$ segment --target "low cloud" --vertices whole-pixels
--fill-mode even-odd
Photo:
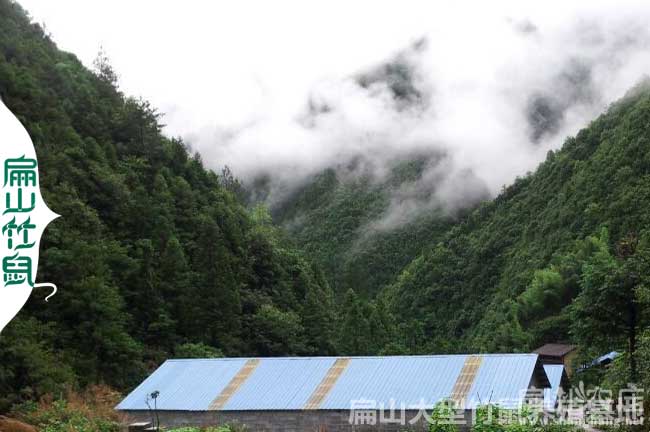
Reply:
[[[414,40],[408,47],[346,76],[331,77],[314,82],[299,109],[263,112],[235,128],[209,127],[184,136],[213,169],[228,164],[249,186],[263,178],[268,192],[264,197],[269,204],[281,202],[323,169],[334,168],[342,180],[362,175],[384,182],[396,161],[415,154],[429,158],[419,178],[395,186],[391,191],[390,206],[375,228],[388,229],[407,222],[420,212],[438,208],[452,212],[496,194],[516,177],[534,169],[550,149],[558,149],[566,137],[576,133],[650,70],[649,36],[646,27],[650,9],[609,15],[612,11],[579,15],[559,21],[532,17],[488,19],[483,23],[454,20],[452,24],[438,20],[439,29]]]

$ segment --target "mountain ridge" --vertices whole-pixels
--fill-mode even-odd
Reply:
[[[608,333],[588,318],[595,288],[642,287],[627,282],[637,269],[628,257],[645,254],[650,232],[650,85],[646,79],[548,157],[535,171],[516,180],[492,200],[447,213],[430,200],[439,184],[418,188],[424,166],[437,164],[439,155],[421,154],[394,161],[388,177],[380,179],[362,171],[343,176],[344,167],[324,171],[279,207],[245,206],[240,198],[241,186],[229,171],[218,175],[204,168],[200,155],[190,153],[183,141],[162,135],[161,115],[148,102],[121,94],[111,65],[100,55],[93,72],[84,67],[73,54],[62,52],[16,2],[0,0],[0,96],[25,126],[34,141],[39,160],[44,198],[55,212],[64,215],[45,231],[38,275],[59,285],[59,294],[46,306],[34,297],[0,336],[0,411],[7,411],[15,404],[102,382],[125,391],[166,357],[348,355],[526,351],[543,342],[563,340],[577,343],[586,354],[626,349],[626,338]],[[372,226],[390,209],[394,196],[426,205],[410,222],[392,230]],[[623,316],[629,305],[610,293],[606,303]],[[642,313],[631,329],[643,329],[648,322]],[[634,298],[632,310],[644,303],[628,290],[623,295]],[[400,85],[394,91],[408,95],[410,90]],[[401,74],[399,67],[385,72]]]

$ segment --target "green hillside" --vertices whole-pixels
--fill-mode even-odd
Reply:
[[[330,283],[336,292],[344,292],[351,289],[364,296],[373,298],[384,285],[393,282],[403,267],[419,254],[424,246],[438,240],[451,226],[455,219],[439,210],[430,210],[421,212],[404,224],[396,224],[388,228],[375,225],[385,216],[390,204],[391,195],[400,187],[418,179],[428,158],[423,156],[405,159],[395,163],[387,179],[379,181],[370,174],[356,175],[350,178],[343,178],[337,169],[327,169],[283,202],[273,208],[272,213],[276,222],[283,225],[297,244],[324,269]]]
[[[100,383],[125,392],[167,357],[418,353],[484,351],[526,351],[544,342],[569,341],[578,344],[585,359],[612,350],[625,351],[618,382],[639,378],[650,384],[650,336],[647,332],[650,297],[650,82],[643,82],[555,152],[532,173],[505,188],[498,197],[449,213],[426,206],[406,222],[386,228],[376,226],[390,207],[395,192],[421,178],[425,165],[437,162],[435,155],[410,155],[395,161],[387,178],[379,179],[370,174],[343,176],[340,166],[326,170],[271,210],[243,205],[241,185],[228,171],[218,175],[204,168],[199,156],[191,153],[182,141],[162,134],[164,117],[145,101],[122,94],[108,60],[100,56],[91,72],[72,55],[61,51],[18,5],[9,0],[0,0],[0,97],[31,133],[39,159],[43,195],[51,209],[63,216],[50,225],[42,241],[39,280],[57,283],[60,292],[46,304],[43,293],[35,292],[27,306],[0,336],[0,412],[8,412],[14,404]],[[398,86],[399,94],[410,95],[408,89]]]
[[[39,280],[56,282],[60,292],[46,304],[43,293],[35,292],[25,309],[3,332],[0,341],[0,413],[19,400],[38,397],[46,393],[60,394],[65,387],[103,382],[124,390],[141,380],[151,368],[170,356],[332,354],[333,300],[327,283],[302,254],[291,247],[263,209],[246,210],[228,189],[234,180],[205,170],[198,155],[189,154],[183,141],[162,136],[160,115],[147,102],[125,96],[116,89],[116,76],[105,58],[98,58],[95,73],[88,70],[71,54],[60,51],[39,26],[32,24],[20,6],[8,0],[0,0],[0,97],[27,129],[35,144],[41,172],[41,185],[45,200],[54,211],[63,216],[50,225],[41,244]]]
[[[598,248],[604,249],[615,261],[624,262],[626,257],[619,253],[620,243],[631,241],[641,254],[650,218],[650,83],[643,82],[575,137],[567,139],[561,150],[548,153],[546,160],[531,174],[517,180],[492,201],[484,203],[446,233],[441,240],[430,245],[401,272],[397,282],[385,291],[400,316],[416,321],[422,327],[430,351],[469,350],[494,351],[526,350],[546,341],[571,340],[580,343],[579,319],[572,300],[587,287],[591,261]],[[601,349],[627,349],[623,335],[620,339],[589,347],[596,353]],[[624,314],[615,303],[609,304],[608,315]],[[601,315],[600,319],[607,323],[609,317]],[[634,294],[628,294],[629,301],[634,302]]]
[[[548,153],[547,158],[535,172],[517,180],[494,199],[452,217],[434,209],[421,213],[417,218],[390,230],[367,230],[385,212],[392,192],[421,174],[422,159],[411,159],[396,164],[392,175],[381,183],[370,177],[344,178],[334,168],[324,172],[274,210],[274,218],[287,228],[298,245],[322,265],[331,284],[339,293],[352,289],[362,296],[378,295],[388,305],[400,324],[395,341],[401,349],[418,352],[501,351],[529,350],[544,342],[565,341],[581,342],[574,301],[586,285],[585,270],[595,249],[604,247],[615,260],[619,244],[633,238],[635,244],[643,244],[650,215],[647,198],[650,191],[650,148],[649,144],[650,84],[643,82],[573,138],[568,138],[561,150]],[[627,341],[624,337],[591,346],[593,353],[615,349],[625,350]]]

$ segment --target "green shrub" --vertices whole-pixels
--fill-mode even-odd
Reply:
[[[64,399],[55,399],[51,397],[44,397],[38,402],[29,401],[14,407],[11,415],[29,424],[36,426],[39,431],[44,432],[119,432],[120,417],[113,408],[122,396],[107,386],[91,386],[82,392],[69,391]]]
[[[474,423],[471,428],[472,432],[577,432],[580,428],[573,425],[557,423],[552,421],[546,424],[544,424],[541,412],[525,407],[515,410],[509,410],[493,405],[486,405],[476,408]]]
[[[201,343],[186,343],[179,345],[175,348],[174,353],[177,358],[217,358],[224,357],[223,352],[220,350],[211,346]]]
[[[477,408],[475,412],[474,424],[472,426],[472,432],[505,432],[508,427],[514,425],[502,425],[499,421],[501,418],[500,408],[495,405],[485,405]]]
[[[454,401],[448,400],[443,400],[436,404],[432,411],[429,427],[429,432],[458,432],[458,425],[454,423],[454,417],[456,413]]]
[[[91,417],[82,411],[69,406],[65,400],[60,400],[51,403],[47,409],[38,409],[24,413],[24,419],[31,424],[36,425],[41,432],[67,432],[71,431],[80,432],[119,432],[119,427],[118,423],[110,419],[98,417]]]

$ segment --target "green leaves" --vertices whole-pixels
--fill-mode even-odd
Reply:
[[[290,311],[284,312],[273,306],[267,304],[261,306],[257,313],[253,316],[253,327],[256,329],[257,335],[254,341],[258,350],[262,356],[270,356],[293,355],[304,353],[305,350],[304,331],[300,318],[297,313]]]
[[[181,139],[169,139],[162,134],[161,114],[147,101],[124,96],[116,87],[116,75],[104,53],[97,59],[95,72],[88,71],[74,56],[60,51],[14,2],[0,0],[0,96],[34,137],[46,200],[61,216],[46,232],[41,247],[40,278],[58,283],[60,293],[45,306],[40,298],[34,298],[1,337],[0,366],[1,411],[23,398],[35,398],[61,390],[59,386],[106,382],[125,391],[139,381],[168,356],[190,356],[333,353],[332,318],[334,307],[327,283],[271,222],[267,209],[258,208],[251,214],[243,206],[241,184],[228,169],[220,176],[204,168],[199,156],[191,153]]]
[[[185,343],[180,345],[175,348],[174,353],[175,358],[183,359],[202,358],[219,358],[223,357],[223,353],[218,349],[202,343]]]
[[[444,400],[437,403],[434,407],[430,415],[429,424],[429,432],[458,432],[460,429],[457,423],[455,416],[457,412],[454,402],[450,400]],[[462,413],[465,410],[458,410]]]
[[[600,348],[614,349],[615,341],[608,337],[604,339],[598,328],[609,326],[613,332],[622,330],[606,318],[600,324],[595,320],[571,319],[568,307],[585,286],[604,305],[611,304],[608,311],[592,309],[590,314],[615,318],[622,323],[629,309],[623,298],[647,298],[648,264],[635,255],[618,263],[613,247],[631,233],[639,233],[639,246],[642,242],[641,231],[650,224],[650,208],[642,204],[650,195],[648,136],[650,128],[647,118],[650,107],[650,85],[645,82],[574,137],[567,139],[563,148],[550,154],[535,172],[517,180],[492,201],[484,203],[440,236],[439,242],[430,244],[406,266],[386,290],[396,315],[404,321],[415,320],[424,323],[425,337],[422,345],[425,350],[435,351],[451,339],[460,350],[508,351],[533,349],[537,344],[570,338],[568,327],[600,341]],[[608,227],[608,237],[600,236],[601,227]],[[626,275],[636,275],[638,282],[631,281]],[[604,288],[617,285],[618,291]],[[638,286],[630,291],[630,284]]]

